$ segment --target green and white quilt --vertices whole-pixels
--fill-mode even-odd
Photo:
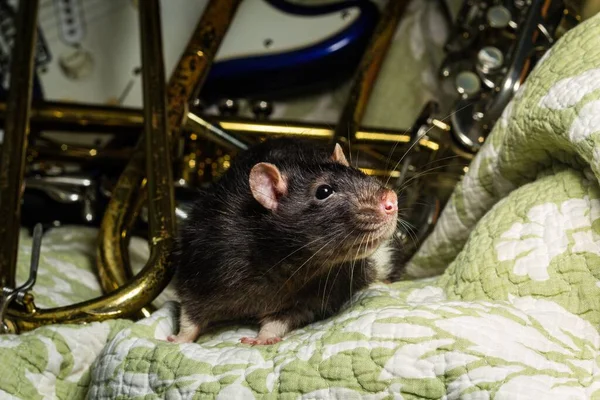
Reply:
[[[255,348],[238,343],[241,337],[254,333],[256,326],[227,327],[202,337],[195,344],[175,345],[162,340],[176,329],[174,306],[167,291],[161,298],[162,308],[151,317],[135,323],[122,320],[78,326],[50,326],[17,336],[0,336],[0,398],[38,399],[45,398],[151,398],[384,399],[600,399],[600,83],[600,15],[565,35],[538,66],[507,109],[450,200],[437,227],[407,267],[414,280],[385,285],[377,284],[355,296],[353,303],[335,317],[293,332],[276,345]],[[49,232],[44,239],[39,281],[34,291],[38,304],[48,306],[67,304],[100,293],[91,265],[96,231],[88,229],[59,228]],[[25,279],[31,241],[23,233],[19,277]],[[134,246],[138,264],[145,258],[143,246]]]

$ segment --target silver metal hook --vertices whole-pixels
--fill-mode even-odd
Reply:
[[[4,318],[9,305],[16,299],[21,302],[23,301],[25,296],[34,285],[37,278],[41,248],[43,229],[42,225],[38,223],[34,228],[33,235],[32,251],[29,276],[26,282],[22,285],[15,289],[3,287],[0,295],[0,333],[8,333],[8,327],[4,321]]]

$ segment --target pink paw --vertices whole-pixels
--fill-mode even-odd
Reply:
[[[181,344],[182,343],[190,343],[194,341],[191,338],[183,336],[177,335],[169,335],[166,339],[168,342]]]
[[[241,343],[248,344],[253,346],[258,345],[270,345],[275,344],[283,340],[279,337],[274,337],[263,339],[246,337],[242,337],[240,341]]]

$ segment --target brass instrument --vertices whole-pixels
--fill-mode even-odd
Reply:
[[[104,217],[101,239],[108,233],[116,232],[117,236],[101,242],[105,246],[112,246],[110,250],[121,248],[122,223],[131,217],[126,213],[140,203],[133,195],[147,187],[149,198],[153,199],[149,208],[151,256],[147,264],[139,274],[121,285],[110,284],[125,275],[124,263],[116,270],[110,270],[111,264],[98,262],[99,272],[107,294],[102,297],[79,304],[47,310],[37,309],[30,294],[19,296],[8,308],[2,326],[4,331],[17,332],[29,330],[42,325],[60,322],[69,323],[96,321],[133,315],[153,300],[168,283],[172,273],[166,260],[175,230],[173,190],[170,157],[172,140],[176,137],[191,94],[205,76],[216,50],[230,23],[239,1],[212,0],[207,7],[189,44],[176,67],[167,89],[168,104],[165,108],[164,71],[160,27],[159,0],[148,0],[140,9],[142,59],[146,60],[143,70],[144,92],[144,121],[145,135],[139,141],[135,151],[111,197],[111,204]],[[18,110],[22,113],[8,113],[5,119],[7,128],[19,122],[24,132],[28,123],[30,98],[20,92],[31,93],[31,74],[13,73],[11,77],[11,98],[25,98],[26,105]],[[6,146],[6,140],[23,140],[23,133],[13,129],[6,132],[2,156],[3,163],[11,162],[10,172],[17,176],[19,190],[23,175],[24,157],[19,157]],[[35,32],[37,2],[19,2],[18,28],[25,32],[21,40],[26,42]],[[16,253],[16,243],[14,248],[3,247],[0,269],[2,286],[13,286],[15,263],[9,265],[11,255]],[[32,59],[34,38],[23,46],[16,46],[14,53],[24,52],[24,59]],[[10,225],[3,225],[5,231],[15,235],[20,224],[17,217]],[[24,62],[16,54],[12,61],[14,71]],[[13,187],[4,192],[18,199],[20,191]],[[5,309],[9,298],[3,295],[0,309]],[[12,204],[3,201],[0,208],[5,209]],[[114,261],[112,253],[102,260]],[[121,262],[121,254],[115,252],[114,256]],[[25,142],[22,147],[24,154],[27,147]],[[146,159],[145,154],[152,155]]]
[[[140,1],[140,24],[143,67],[144,110],[51,102],[30,104],[37,0],[19,1],[17,46],[13,52],[11,79],[10,98],[6,105],[0,104],[0,117],[5,123],[5,137],[0,160],[0,240],[5,244],[0,250],[0,331],[16,333],[53,323],[78,323],[149,314],[153,300],[169,282],[172,272],[167,259],[175,230],[176,218],[185,218],[173,190],[199,183],[198,157],[208,146],[217,146],[223,170],[236,152],[261,139],[273,135],[305,136],[319,140],[338,140],[362,151],[365,155],[361,168],[370,174],[380,176],[404,194],[411,212],[404,218],[414,225],[414,232],[399,232],[409,257],[435,224],[441,208],[502,110],[540,56],[560,33],[581,19],[571,2],[535,0],[529,2],[466,0],[456,19],[455,33],[447,45],[448,56],[441,70],[442,76],[454,86],[455,93],[443,105],[427,104],[411,129],[394,131],[360,126],[371,88],[407,1],[389,1],[367,51],[356,73],[353,89],[336,128],[294,122],[205,117],[188,104],[199,92],[217,50],[241,0],[210,0],[167,85],[165,86],[158,0]],[[105,190],[110,199],[101,223],[97,256],[98,273],[105,293],[102,297],[70,306],[44,310],[35,306],[30,290],[35,280],[35,269],[27,284],[15,290],[14,276],[19,224],[19,199],[24,180],[28,188],[43,191],[59,202],[83,204],[83,218],[90,221],[97,218],[91,207],[95,200],[89,188],[100,183],[66,166],[105,161],[122,162],[124,168],[116,184]],[[135,146],[117,149],[100,147],[86,148],[36,138],[34,146],[27,147],[29,124],[33,127],[84,132],[104,129],[137,141]],[[127,246],[134,224],[141,219],[148,222],[151,256],[143,270],[134,277],[127,255]],[[469,80],[464,77],[479,79],[479,91],[472,92]],[[23,180],[26,167],[41,172]],[[494,58],[498,53],[490,47],[502,48],[502,63]],[[508,17],[500,6],[513,11]],[[391,157],[398,165],[388,165]]]

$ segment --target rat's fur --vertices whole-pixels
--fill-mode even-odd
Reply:
[[[381,240],[365,253],[360,255],[368,240],[365,231],[380,223],[376,208],[385,189],[373,178],[356,169],[332,160],[332,150],[299,140],[286,138],[266,141],[239,156],[218,183],[200,194],[181,230],[177,246],[173,254],[176,269],[175,284],[182,305],[182,329],[175,341],[192,341],[212,323],[231,320],[253,320],[261,322],[265,331],[269,329],[277,331],[271,335],[275,338],[292,329],[333,314],[358,291],[379,278],[373,261],[369,258],[380,244],[389,238],[395,228],[395,220],[370,236],[381,236]],[[270,163],[277,167],[285,183],[286,191],[278,200],[277,209],[266,209],[253,197],[249,182],[251,168],[259,163]],[[325,201],[315,199],[315,189],[322,184],[329,184],[335,189],[335,195]]]

